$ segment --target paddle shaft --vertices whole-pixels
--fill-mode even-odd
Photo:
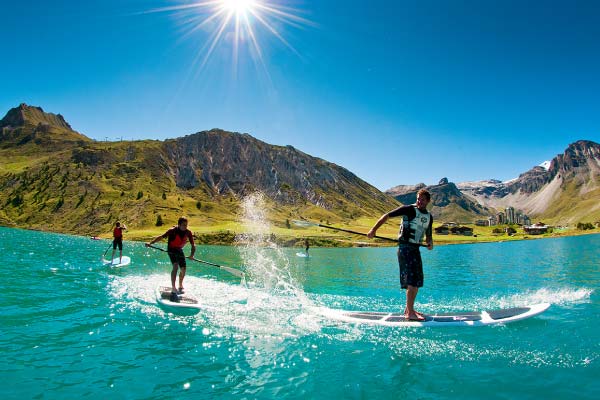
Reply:
[[[112,245],[113,245],[112,242],[111,242],[105,251],[103,255],[104,258],[106,255],[106,254]]]
[[[245,274],[243,272],[236,269],[224,266],[206,261],[198,259],[194,257],[188,257],[197,262],[217,267],[226,271],[238,277],[243,278],[244,278]],[[148,247],[165,252],[170,254],[174,254],[173,253],[169,251],[159,247],[151,245],[147,245],[147,247]]]
[[[318,223],[314,223],[308,222],[309,224],[317,226],[324,228],[340,231],[354,234],[359,235],[366,236],[368,235],[364,233],[351,230],[325,225]],[[375,235],[374,238],[376,238],[384,240],[393,242],[398,243],[398,240],[392,238],[379,236]],[[427,245],[422,244],[418,243],[420,244],[413,244],[422,247],[427,247]],[[306,221],[301,221],[304,222]]]

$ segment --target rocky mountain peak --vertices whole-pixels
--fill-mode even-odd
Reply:
[[[62,115],[44,112],[41,107],[32,106],[22,103],[17,107],[10,109],[4,117],[0,121],[0,148],[7,148],[32,144],[40,146],[60,146],[69,143],[76,143],[89,142],[92,140],[73,130]]]
[[[211,192],[221,194],[244,195],[258,190],[280,203],[287,204],[300,204],[307,202],[326,209],[333,209],[346,202],[354,205],[346,207],[350,212],[350,207],[357,210],[367,203],[374,209],[381,211],[397,206],[396,202],[347,170],[334,164],[307,154],[290,146],[282,146],[270,145],[249,135],[212,129],[165,142],[165,154],[172,174],[178,187],[186,190],[201,187],[209,188]]]
[[[600,171],[600,144],[586,140],[580,140],[569,145],[563,154],[557,155],[552,161],[549,168],[549,172],[554,176],[560,173],[572,175],[582,171],[578,171],[582,169],[589,171]]]
[[[32,106],[22,103],[17,107],[10,109],[2,120],[0,120],[0,128],[8,127],[13,128],[22,127],[26,125],[38,126],[39,125],[47,125],[62,129],[73,130],[61,114],[46,113],[41,107]]]

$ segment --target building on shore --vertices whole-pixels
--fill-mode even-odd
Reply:
[[[542,222],[538,222],[538,223],[532,225],[528,225],[523,227],[525,233],[533,235],[537,235],[547,233],[550,227]]]
[[[459,225],[455,223],[444,223],[438,227],[434,228],[434,232],[439,235],[446,235],[451,234],[456,235],[473,236],[473,228],[468,227]]]
[[[505,209],[506,215],[506,219],[505,223],[509,224],[513,224],[516,223],[515,208],[510,206]]]
[[[504,213],[503,212],[499,212],[496,216],[496,223],[497,225],[501,225],[505,223],[506,222],[506,218]]]

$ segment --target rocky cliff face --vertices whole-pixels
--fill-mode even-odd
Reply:
[[[165,142],[164,149],[178,187],[189,189],[205,185],[218,194],[242,195],[258,190],[279,202],[290,204],[305,201],[326,209],[334,209],[345,203],[349,203],[361,208],[366,205],[381,211],[398,205],[388,197],[344,168],[304,153],[290,146],[274,146],[258,140],[247,134],[232,133],[219,130],[210,130]]]
[[[507,191],[511,193],[515,193],[519,191],[523,193],[531,194],[537,191],[552,180],[552,175],[550,171],[540,166],[535,166],[530,170],[522,174],[515,180],[509,182],[506,186]],[[501,192],[496,194],[501,194]]]
[[[600,174],[600,144],[591,141],[581,140],[570,145],[563,154],[557,155],[552,161],[549,168],[549,172],[552,177],[562,175],[563,179],[578,177],[583,177],[592,179]]]

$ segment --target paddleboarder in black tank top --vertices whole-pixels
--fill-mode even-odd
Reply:
[[[424,235],[428,250],[433,249],[432,228],[433,218],[426,208],[431,199],[430,193],[422,188],[417,194],[417,200],[416,204],[400,207],[382,216],[367,234],[368,238],[373,238],[377,230],[388,218],[402,216],[403,220],[400,227],[399,238],[398,258],[401,288],[406,289],[406,307],[404,311],[405,319],[420,321],[426,320],[424,315],[414,309],[414,304],[419,288],[423,286],[423,273],[421,256],[419,247]]]

